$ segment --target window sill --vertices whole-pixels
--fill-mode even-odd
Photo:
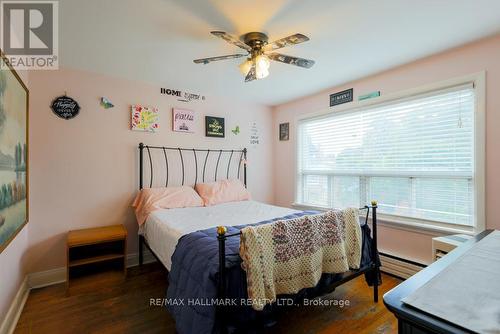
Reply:
[[[378,225],[416,233],[425,234],[436,236],[454,234],[461,234],[474,235],[481,232],[481,231],[471,226],[464,226],[454,225],[416,219],[387,215],[379,213],[378,216]],[[327,208],[314,206],[297,203],[293,203],[291,207],[301,210],[312,210],[325,211],[330,210]],[[371,221],[371,216],[368,220]]]

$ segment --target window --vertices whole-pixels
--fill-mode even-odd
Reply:
[[[475,160],[474,148],[476,99],[473,84],[467,84],[363,107],[348,111],[331,113],[324,116],[302,120],[298,123],[298,153],[297,204],[320,207],[356,207],[364,205],[373,199],[378,201],[380,214],[415,219],[423,221],[474,227],[475,223]]]

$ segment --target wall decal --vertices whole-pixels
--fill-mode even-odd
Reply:
[[[255,147],[260,143],[259,132],[258,127],[256,122],[253,122],[250,128],[250,140],[249,142],[251,146]]]
[[[207,116],[205,118],[206,137],[215,137],[224,138],[225,136],[225,129],[224,118],[219,117]]]
[[[380,91],[376,91],[367,94],[361,95],[358,98],[359,102],[360,101],[380,96]]]
[[[52,111],[59,117],[67,120],[71,119],[75,117],[79,114],[80,108],[79,104],[75,100],[65,95],[56,98],[52,101],[51,106]]]
[[[28,91],[21,79],[0,52],[1,56],[0,61],[0,103],[0,252],[4,250],[28,221],[28,185],[26,181],[29,172],[27,131],[28,115]]]
[[[110,100],[105,97],[101,97],[100,104],[104,109],[109,109],[114,107],[114,106]]]
[[[172,117],[173,131],[180,132],[185,132],[190,133],[194,132],[194,111],[188,110],[173,108],[172,111]]]
[[[282,141],[288,141],[289,139],[289,123],[287,122],[288,123],[283,123],[279,124],[279,140]]]
[[[205,96],[200,95],[186,92],[182,92],[181,90],[169,89],[165,88],[161,88],[160,90],[161,94],[169,95],[175,97],[177,97],[177,100],[183,102],[188,102],[200,100],[203,101],[205,100]]]
[[[153,132],[157,132],[159,128],[159,113],[157,108],[153,107],[146,107],[138,105],[133,105],[131,108],[131,129],[136,131]]]
[[[240,128],[238,125],[233,129],[231,131],[234,135],[238,135],[240,132]]]
[[[330,95],[330,107],[341,104],[354,101],[353,100],[353,88],[346,90],[336,93]]]

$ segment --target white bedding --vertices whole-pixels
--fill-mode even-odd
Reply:
[[[208,207],[200,207],[158,210],[150,214],[148,218],[140,231],[145,237],[149,245],[169,271],[171,267],[171,259],[178,241],[182,235],[220,225],[229,226],[235,226],[249,224],[284,216],[298,212],[297,210],[269,205],[254,201],[242,201],[240,202],[231,202]]]

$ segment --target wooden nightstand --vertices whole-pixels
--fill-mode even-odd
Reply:
[[[106,262],[113,263],[119,262],[123,267],[124,276],[126,276],[127,233],[123,225],[109,226],[69,231],[67,235],[67,268],[66,283],[68,288],[71,275],[71,271],[76,270],[82,271],[88,266]]]

